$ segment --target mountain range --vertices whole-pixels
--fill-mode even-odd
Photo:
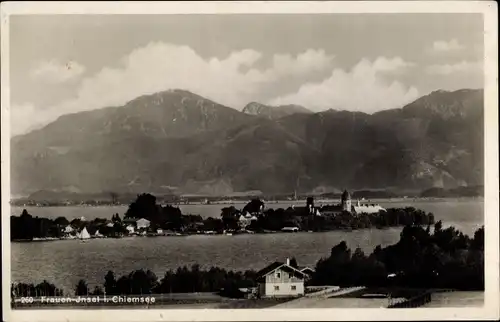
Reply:
[[[465,89],[451,92],[436,91],[422,97],[402,108],[387,110],[371,114],[357,112],[330,110],[314,113],[301,106],[291,105],[274,107],[252,102],[241,111],[217,103],[185,90],[171,90],[139,97],[121,106],[65,115],[42,128],[11,139],[11,190],[13,194],[27,194],[40,190],[47,190],[85,193],[102,191],[226,195],[237,192],[260,191],[264,193],[327,192],[343,189],[378,189],[382,188],[420,190],[436,187],[447,188],[483,184],[483,91]]]
[[[270,106],[255,102],[251,102],[243,108],[242,112],[247,114],[261,116],[270,119],[276,119],[284,117],[290,115],[299,113],[304,114],[310,114],[313,112],[302,106],[298,105],[292,105]]]

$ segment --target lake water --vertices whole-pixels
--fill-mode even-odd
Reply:
[[[11,243],[12,266],[12,282],[41,282],[44,278],[64,289],[68,293],[72,293],[75,284],[82,278],[86,280],[92,288],[96,285],[102,285],[106,271],[112,270],[119,275],[126,274],[137,269],[151,269],[161,279],[166,270],[197,263],[204,267],[217,266],[222,268],[240,270],[252,269],[259,270],[271,262],[289,257],[296,257],[300,265],[314,266],[318,259],[328,256],[331,248],[344,239],[352,250],[360,246],[368,255],[378,245],[386,246],[398,242],[401,227],[381,230],[374,229],[349,232],[336,231],[320,233],[271,234],[259,235],[212,236],[198,235],[179,237],[161,237],[151,238],[141,237],[118,239],[94,239],[83,242],[76,240],[68,240],[45,242]],[[448,200],[441,201],[381,202],[385,208],[411,206],[434,213],[436,220],[443,220],[445,227],[451,225],[470,235],[484,223],[484,204],[482,200]],[[61,216],[71,219],[83,216],[89,220],[98,217],[110,218],[112,214],[119,213],[122,217],[127,207],[33,207],[26,210],[34,216],[54,218]],[[218,217],[223,205],[180,205],[183,213],[199,214],[205,217]],[[268,207],[288,207],[291,203],[267,204]],[[19,215],[23,207],[12,207],[12,214]],[[236,208],[241,208],[244,204],[236,204]]]

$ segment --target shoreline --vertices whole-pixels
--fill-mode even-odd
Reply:
[[[181,237],[200,236],[206,236],[210,237],[219,236],[224,236],[231,237],[241,235],[258,235],[281,234],[311,234],[318,233],[341,232],[350,233],[356,231],[385,230],[396,228],[404,228],[403,224],[398,226],[390,226],[379,228],[343,229],[336,229],[320,231],[299,231],[295,232],[283,231],[250,232],[232,233],[229,234],[225,233],[201,233],[175,234],[164,234],[145,236],[137,235],[117,237],[92,237],[87,239],[71,238],[57,238],[55,237],[41,238],[30,240],[26,240],[19,239],[15,240],[11,240],[11,243],[32,243],[43,242],[62,241],[71,240],[83,242],[90,240],[105,239],[122,239],[145,238],[172,237],[181,238]]]

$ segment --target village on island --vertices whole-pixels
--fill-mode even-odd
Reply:
[[[434,224],[434,216],[411,207],[400,209],[386,209],[377,204],[369,204],[358,200],[354,203],[349,192],[345,190],[342,194],[340,204],[315,206],[313,197],[308,197],[304,206],[291,206],[286,209],[266,209],[264,202],[259,199],[253,199],[240,210],[232,206],[222,208],[220,218],[205,218],[192,214],[183,214],[179,208],[171,205],[162,206],[157,204],[156,197],[149,194],[139,195],[135,202],[131,203],[122,220],[119,214],[114,214],[111,219],[97,218],[89,221],[84,217],[69,220],[63,217],[52,219],[33,217],[25,209],[20,216],[11,216],[12,233],[11,240],[16,241],[41,241],[67,239],[116,238],[143,236],[179,236],[195,234],[223,234],[228,235],[250,233],[296,232],[303,231],[312,232],[338,229],[349,230],[375,227],[379,228],[404,225],[412,223],[421,224]],[[31,232],[27,227],[34,228]]]

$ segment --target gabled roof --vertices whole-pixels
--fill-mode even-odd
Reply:
[[[264,276],[273,271],[284,264],[283,262],[274,262],[258,272],[257,271],[257,276],[259,277]]]
[[[311,273],[315,272],[315,270],[309,267],[304,267],[299,269],[301,270],[299,271],[304,272],[311,272]]]
[[[257,278],[260,279],[265,276],[266,276],[271,273],[278,269],[294,274],[296,276],[303,278],[307,275],[306,274],[297,269],[296,269],[291,266],[281,262],[274,262],[257,273]]]

